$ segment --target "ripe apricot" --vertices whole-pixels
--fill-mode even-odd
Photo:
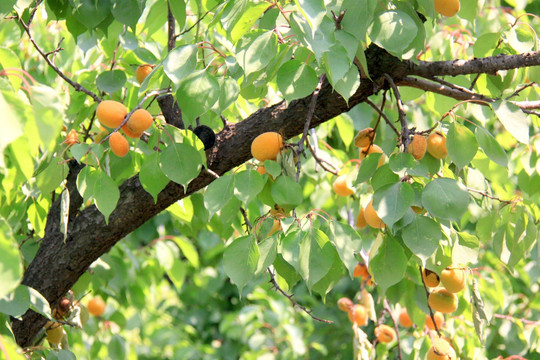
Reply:
[[[434,0],[435,10],[440,14],[449,17],[456,15],[459,12],[460,8],[460,1],[458,0]]]
[[[444,135],[440,132],[437,132],[430,134],[427,140],[427,150],[433,157],[437,159],[441,159],[445,158],[448,154],[446,143],[446,139]]]
[[[454,293],[459,292],[465,288],[466,273],[465,269],[457,267],[448,267],[441,272],[440,279],[443,285],[449,292]]]
[[[355,323],[358,326],[363,326],[367,325],[368,319],[368,315],[366,310],[364,306],[360,304],[355,304],[348,313],[349,318],[351,322]]]
[[[395,339],[396,335],[395,330],[391,327],[385,324],[380,324],[382,325],[377,326],[374,331],[378,341],[382,343],[389,343],[393,341]]]
[[[445,339],[439,338],[434,338],[432,345],[429,350],[427,355],[426,360],[456,360],[456,355],[455,351],[451,346]]]
[[[380,158],[379,159],[377,168],[385,164],[385,155],[382,149],[378,146],[374,144],[371,145],[363,148],[362,148],[359,156],[360,160],[362,160],[368,155],[374,153],[380,153],[382,154]]]
[[[369,273],[366,265],[362,263],[358,263],[355,267],[353,271],[353,276],[356,277],[362,277],[364,280],[370,277],[370,275]]]
[[[350,299],[346,297],[343,297],[339,299],[337,303],[338,307],[341,311],[347,312],[351,311],[354,305],[351,299]]]
[[[276,160],[277,156],[281,151],[283,147],[283,141],[282,137],[279,133],[273,132],[267,132],[262,134],[261,134],[254,139],[251,145],[251,152],[253,157],[258,160],[262,162],[266,160]]]
[[[437,329],[441,329],[444,323],[444,316],[443,314],[439,312],[435,312],[433,316],[435,320],[435,324],[437,325]],[[432,319],[430,315],[426,315],[426,321],[425,323],[427,327],[431,330],[435,330],[435,327]]]
[[[258,166],[256,170],[259,174],[263,175],[266,174],[267,171],[266,170],[264,166]]]
[[[61,324],[57,323],[53,323],[46,331],[46,333],[47,339],[50,344],[58,345],[61,341],[64,335],[63,328]]]
[[[413,323],[409,316],[406,308],[402,308],[399,315],[399,324],[403,327],[412,327],[413,325]]]
[[[87,305],[88,312],[92,315],[96,316],[100,316],[104,314],[105,312],[106,305],[104,301],[101,297],[95,297],[89,301]]]
[[[360,131],[355,137],[354,140],[354,144],[356,147],[363,148],[368,146],[373,143],[375,137],[375,133],[372,128],[369,127]]]
[[[457,309],[458,303],[458,299],[456,295],[443,288],[439,288],[431,292],[428,298],[428,303],[431,308],[436,311],[443,313],[449,313],[453,312]]]
[[[344,174],[339,176],[335,179],[335,180],[333,184],[333,189],[336,194],[342,196],[348,196],[353,194],[354,193],[354,189],[349,185],[348,180],[348,176]]]
[[[272,228],[268,234],[268,236],[270,236],[277,232],[282,230],[281,223],[282,222],[278,219],[274,219]]]
[[[373,204],[373,200],[372,199],[366,207],[364,213],[365,218],[368,225],[374,228],[379,229],[383,228],[385,225],[384,223],[378,215],[373,207],[372,202]]]
[[[144,64],[137,67],[135,75],[138,83],[141,84],[149,73],[151,72],[154,66],[149,64]]]
[[[366,227],[367,225],[367,223],[365,217],[365,212],[364,208],[360,208],[359,212],[356,219],[356,227],[362,229]]]
[[[438,274],[428,269],[424,269],[422,273],[422,274],[424,282],[428,287],[436,287],[439,285],[440,281]]]
[[[127,123],[122,126],[122,130],[125,135],[131,138],[139,138],[142,136],[142,132],[138,133],[136,133],[132,131],[128,128]]]
[[[417,160],[421,160],[424,156],[426,152],[427,148],[427,141],[425,137],[421,135],[417,134],[416,133],[413,137],[412,141],[409,143],[408,148],[408,152]]]
[[[128,112],[126,107],[122,103],[112,100],[105,100],[100,102],[96,110],[96,115],[101,124],[110,128],[117,128],[123,121]]]
[[[114,132],[109,138],[109,145],[111,149],[112,152],[117,156],[122,157],[126,156],[129,151],[129,144],[125,137],[123,136],[118,132]]]
[[[73,129],[66,135],[66,137],[63,143],[64,143],[69,147],[73,146],[72,145],[80,143],[80,142],[77,131]]]
[[[153,119],[152,115],[148,111],[144,109],[136,109],[130,117],[126,124],[130,131],[135,134],[140,133],[146,130],[152,125]]]

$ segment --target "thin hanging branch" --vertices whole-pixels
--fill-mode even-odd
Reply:
[[[439,329],[435,320],[433,311],[429,305],[429,303],[428,303],[428,307],[430,314],[431,319],[433,323],[435,329],[439,337],[441,337],[441,333]],[[419,268],[420,275],[423,285],[426,294],[426,298],[427,302],[428,302],[429,296],[429,292],[425,283],[423,275],[422,267],[420,265]]]
[[[397,347],[398,351],[398,359],[402,359],[399,330],[398,327],[397,322],[392,312],[388,302],[386,298],[384,300],[384,306],[393,322],[395,332],[396,332]]]
[[[404,108],[400,95],[398,88],[395,83],[392,77],[385,73],[384,76],[389,83],[393,91],[395,97],[398,110],[398,116],[401,126],[401,142],[406,150],[408,145],[409,139],[409,131]]]

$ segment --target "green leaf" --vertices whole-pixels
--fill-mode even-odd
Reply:
[[[339,281],[343,278],[344,272],[344,268],[339,256],[334,252],[334,260],[327,274],[323,278],[313,285],[312,290],[313,291],[319,294],[323,297],[323,300],[325,300],[326,296]]]
[[[454,180],[449,178],[437,178],[428,183],[425,188],[422,195],[422,204],[432,215],[444,219],[459,221],[467,209],[469,204],[469,194],[463,187]]]
[[[354,184],[355,186],[368,180],[373,176],[377,169],[378,165],[379,159],[384,154],[376,153],[370,154],[364,159],[362,161],[359,168],[357,177]]]
[[[403,229],[402,237],[405,244],[411,251],[414,254],[422,260],[423,265],[425,265],[427,259],[432,256],[437,249],[442,236],[440,225],[428,217],[424,216],[415,215],[412,222]]]
[[[3,295],[6,297],[0,297],[0,312],[17,318],[24,314],[30,306],[30,297],[28,289],[25,285],[20,285],[15,288],[15,291]]]
[[[223,264],[225,272],[238,288],[241,295],[243,288],[253,277],[257,268],[260,256],[259,248],[253,235],[249,235],[236,239],[227,246],[223,254]]]
[[[10,82],[14,90],[14,91],[18,91],[20,87],[22,82],[21,77],[17,76],[22,74],[16,69],[23,69],[17,55],[10,48],[0,47],[0,69],[10,69],[6,70],[6,75]],[[0,5],[0,14],[1,10],[2,5]]]
[[[414,168],[417,164],[413,156],[408,153],[400,152],[389,157],[389,166],[392,171],[397,174],[404,173],[406,170]]]
[[[360,85],[360,75],[358,70],[355,66],[351,66],[343,78],[338,79],[338,81],[332,84],[334,88],[344,99],[347,103],[350,97],[354,94]]]
[[[399,282],[404,276],[408,260],[401,245],[390,236],[384,236],[379,235],[372,248],[370,251],[370,257],[369,266],[370,272],[373,276],[376,283],[381,286],[383,293],[391,286]]]
[[[97,77],[96,82],[98,89],[102,91],[110,94],[115,92],[123,88],[127,80],[125,72],[120,70],[113,70],[111,71],[107,71],[103,72]]]
[[[280,67],[277,73],[277,82],[278,88],[288,102],[292,100],[305,97],[311,94],[315,89],[318,83],[318,78],[316,73],[310,65],[305,64],[298,60],[293,59],[286,62]]]
[[[237,55],[237,59],[239,64],[244,70],[246,76],[252,73],[262,69],[268,65],[278,52],[277,39],[273,32],[274,31],[265,31],[250,43],[246,44],[244,48]]]
[[[389,164],[385,164],[377,169],[373,175],[371,179],[371,185],[374,191],[376,191],[380,188],[384,187],[384,186],[396,183],[399,181],[399,176],[390,170]],[[373,156],[376,154],[370,154],[366,159],[371,156]]]
[[[183,261],[177,258],[173,258],[173,264],[168,274],[170,278],[173,282],[176,288],[177,289],[181,289],[181,288],[184,283],[186,276],[187,273],[186,266]]]
[[[308,21],[314,32],[317,28],[318,29],[323,20],[326,15],[327,10],[325,4],[323,0],[295,0],[296,4],[303,15]]]
[[[26,286],[29,293],[30,308],[35,311],[44,316],[50,319],[52,318],[51,309],[48,301],[43,295],[33,288]]]
[[[240,90],[237,81],[231,78],[218,78],[218,82],[220,87],[219,101],[211,108],[216,114],[221,115],[223,111],[229,108],[237,99],[239,95]]]
[[[176,89],[178,88],[184,79],[191,75],[195,69],[197,61],[196,52],[197,54],[197,49],[196,45],[186,45],[184,46],[180,46],[169,52],[163,63],[163,68],[166,75],[173,83]]]
[[[99,173],[100,171],[90,166],[85,166],[79,173],[77,179],[77,189],[80,194],[83,198],[84,202],[92,198],[94,191],[95,184],[99,177]]]
[[[508,132],[516,139],[520,142],[527,144],[529,143],[529,120],[527,115],[517,106],[507,101],[499,100],[492,103],[492,107],[500,121]]]
[[[55,190],[60,184],[67,175],[68,171],[67,166],[64,161],[62,157],[56,157],[52,158],[47,167],[40,173],[36,177],[36,184],[42,193],[46,194],[51,192]]]
[[[391,184],[383,187],[376,190],[373,196],[373,206],[377,213],[381,218],[385,224],[391,228],[393,224],[403,217],[413,203],[415,197],[414,192],[410,184],[405,182],[398,182],[400,183]]]
[[[193,267],[198,268],[200,267],[199,255],[196,248],[195,247],[189,240],[181,237],[175,237],[173,240],[179,247],[181,249],[182,253],[191,264]]]
[[[479,241],[477,237],[471,234],[464,232],[458,232],[458,241],[454,243],[452,250],[452,259],[454,264],[465,264],[470,263],[474,264],[478,262],[479,245]]]
[[[32,106],[35,116],[26,125],[28,134],[28,126],[34,127],[38,135],[36,140],[39,140],[38,144],[46,149],[51,150],[56,146],[57,135],[61,130],[65,112],[64,108],[65,104],[64,100],[56,90],[50,87],[42,85],[35,85],[31,87],[32,91]]]
[[[205,206],[209,213],[209,219],[217,212],[223,208],[229,201],[232,198],[235,184],[235,177],[229,175],[225,175],[211,182],[205,191],[204,202]]]
[[[246,0],[236,0],[228,3],[221,16],[221,23],[231,38],[232,43],[236,43],[256,22],[270,5],[266,3],[257,3]]]
[[[372,41],[389,52],[399,57],[414,39],[418,32],[417,26],[413,19],[406,13],[400,10],[391,10],[377,14],[374,19],[370,30],[369,35]]]
[[[203,70],[193,72],[181,82],[176,93],[176,98],[185,121],[187,120],[193,122],[195,118],[207,112],[215,103],[219,101],[220,95],[220,85],[216,78],[208,72]]]
[[[348,72],[351,67],[351,62],[348,55],[347,51],[343,46],[339,45],[333,45],[328,52],[323,55],[323,62],[325,66],[327,75],[331,83],[334,84],[339,80],[343,78]]]
[[[253,170],[247,170],[238,173],[235,175],[234,188],[234,195],[247,207],[258,194],[263,190],[265,183],[262,177],[257,171]]]
[[[476,137],[480,146],[489,159],[504,167],[508,167],[508,157],[502,146],[499,144],[489,131],[482,127],[478,126],[476,129]]]
[[[157,198],[158,194],[162,191],[169,182],[169,178],[163,173],[159,165],[159,161],[160,157],[159,153],[155,152],[145,158],[140,170],[139,177],[142,186],[148,193],[152,195],[155,203],[157,202]]]
[[[129,346],[125,339],[118,334],[114,334],[110,340],[107,347],[110,358],[119,359],[124,359],[128,357]]]
[[[447,136],[447,146],[449,155],[452,161],[460,168],[462,168],[469,164],[476,154],[478,147],[478,143],[474,134],[466,127],[458,123],[454,122],[450,126]]]
[[[158,262],[161,267],[166,270],[170,270],[173,267],[175,258],[175,252],[171,248],[168,242],[164,241],[157,241],[154,247],[155,255]]]
[[[326,235],[320,230],[312,227],[309,231],[301,233],[303,234],[300,244],[298,264],[299,266],[299,272],[305,281],[308,288],[309,289],[326,275],[329,271],[334,261],[334,255],[336,251]]]
[[[110,13],[110,0],[80,0],[73,14],[75,19],[79,22],[83,24],[87,29],[95,29]]]
[[[473,47],[473,53],[475,57],[480,58],[490,56],[492,55],[494,50],[497,46],[497,44],[500,38],[500,33],[485,33],[478,37]]]
[[[178,29],[181,30],[184,28],[186,20],[186,4],[184,0],[169,0],[168,3],[171,11],[175,19],[178,24]]]
[[[260,254],[256,271],[256,275],[259,275],[265,271],[275,261],[277,254],[277,247],[278,243],[274,237],[268,237],[258,244],[259,248]]]
[[[14,242],[5,238],[4,231],[0,232],[0,252],[3,256],[0,256],[0,277],[2,280],[2,286],[0,286],[0,298],[3,298],[17,287],[22,277],[21,261],[19,252]]]
[[[95,200],[95,205],[104,216],[107,223],[109,216],[116,207],[116,205],[120,197],[120,193],[117,185],[111,177],[107,175],[104,171],[99,171],[97,177],[95,181],[93,192],[93,196]]]
[[[127,25],[133,29],[135,28],[144,8],[144,3],[139,0],[115,0],[113,5],[111,9],[112,13],[116,20],[123,24]]]
[[[361,240],[360,236],[350,225],[335,221],[331,223],[332,233],[330,239],[336,250],[342,262],[348,271],[351,278],[353,277],[354,269],[359,261],[355,258],[354,253],[359,251],[361,247]]]
[[[276,181],[272,184],[271,191],[271,195],[274,200],[279,206],[286,207],[295,207],[302,203],[303,199],[303,194],[301,186],[297,183],[291,178],[286,176],[279,176]]]
[[[197,149],[190,145],[183,143],[175,143],[169,144],[161,154],[159,161],[160,167],[164,174],[171,180],[186,187],[190,181],[197,177],[202,167],[201,158]]]

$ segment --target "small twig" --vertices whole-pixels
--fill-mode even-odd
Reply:
[[[332,13],[336,28],[336,30],[342,30],[342,28],[341,23],[346,12],[346,10],[342,10],[339,15],[340,16],[336,16],[336,15],[332,9]]]
[[[320,318],[317,317],[312,314],[312,310],[310,310],[296,302],[293,298],[293,295],[290,295],[285,292],[279,285],[275,279],[275,277],[271,269],[269,267],[267,270],[270,276],[270,282],[274,288],[275,289],[288,299],[292,303],[294,307],[299,309],[301,310],[307,314],[313,319],[320,322],[331,324],[334,322],[332,321]]]
[[[505,100],[508,100],[513,97],[516,96],[522,91],[528,88],[529,87],[533,86],[537,83],[533,82],[531,82],[527,84],[521,86],[512,93],[512,94],[505,98]]]
[[[496,318],[503,319],[513,321],[518,321],[524,324],[528,325],[532,325],[538,327],[540,327],[540,320],[537,321],[525,319],[526,318],[517,318],[510,316],[512,315],[508,315],[498,314],[496,313],[492,316]]]
[[[226,118],[222,115],[220,115],[220,117],[222,121],[224,129],[228,127],[228,122]]]
[[[399,328],[398,330],[397,322],[392,312],[388,303],[387,299],[385,297],[384,302],[384,306],[386,309],[389,315],[392,320],[396,334],[397,338],[398,358],[398,359],[402,359],[400,343]]]
[[[375,104],[370,100],[366,98],[365,102],[374,109],[376,110],[379,115],[379,120],[381,116],[385,121],[391,128],[396,134],[398,136],[400,136],[400,133],[383,111]],[[376,131],[376,129],[373,130]]]
[[[244,219],[244,223],[246,226],[248,234],[249,233],[250,233],[253,228],[253,227],[249,219],[248,218],[247,214],[244,208],[242,207],[240,207],[240,212],[241,212]]]
[[[471,192],[477,193],[483,196],[491,199],[496,200],[502,203],[507,204],[511,204],[512,202],[512,200],[503,200],[495,196],[489,194],[485,191],[474,189],[467,187],[467,190]]]
[[[321,166],[324,170],[333,174],[337,176],[339,172],[337,168],[331,163],[323,159],[319,158],[315,150],[311,145],[308,138],[307,138],[307,142],[308,148],[313,157],[316,161],[316,165],[321,165]],[[333,169],[331,169],[326,165],[330,165]]]
[[[111,72],[114,68],[116,64],[116,58],[118,50],[120,45],[120,41],[118,41],[113,52],[113,54],[110,67],[109,69]]]
[[[428,307],[433,324],[436,331],[439,337],[441,337],[441,333],[438,327],[434,317],[434,314],[431,308],[428,303]],[[421,266],[417,267],[419,268],[420,275],[424,288],[426,294],[426,298],[427,302],[428,302],[429,296],[429,292],[425,283],[423,275],[422,267]]]
[[[394,82],[391,76],[385,73],[384,76],[389,83],[393,91],[396,100],[398,111],[398,116],[401,126],[401,142],[406,150],[408,145],[409,139],[409,131],[406,118],[406,114],[403,105],[398,88]]]

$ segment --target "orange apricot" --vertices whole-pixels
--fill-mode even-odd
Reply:
[[[122,129],[123,133],[127,136],[131,138],[139,138],[142,136],[142,132],[138,133],[131,131],[127,125],[127,123],[123,125],[121,129]]]
[[[341,311],[347,312],[351,311],[354,305],[351,299],[350,299],[346,297],[343,297],[339,299],[337,303],[338,307]]]
[[[145,64],[144,64],[137,67],[135,75],[138,83],[141,84],[147,76],[152,70],[154,66],[155,65]]]
[[[448,291],[452,293],[456,293],[461,291],[465,288],[466,282],[466,273],[465,269],[457,267],[448,267],[441,272],[440,279],[443,285]]]
[[[425,137],[421,135],[417,134],[416,133],[413,137],[412,141],[409,143],[408,148],[408,152],[417,160],[421,160],[424,156],[426,152],[427,148],[427,141]]]
[[[395,330],[391,327],[385,324],[380,324],[382,325],[377,326],[374,331],[378,341],[382,343],[389,343],[393,341],[395,339],[396,335]]]
[[[354,189],[349,185],[348,180],[348,176],[344,174],[339,176],[335,179],[335,180],[333,184],[333,189],[336,194],[342,196],[348,196],[353,194],[354,193]]]
[[[427,355],[426,360],[456,360],[456,355],[455,351],[449,343],[445,339],[441,338],[434,338],[432,345],[428,351]]]
[[[413,325],[413,323],[409,316],[406,308],[402,308],[399,315],[399,324],[403,327],[412,327]]]
[[[143,109],[136,109],[130,117],[126,124],[130,131],[135,134],[140,133],[146,130],[151,126],[153,122],[153,118],[151,114],[147,110]]]
[[[74,146],[72,145],[76,144],[80,143],[79,137],[77,131],[73,129],[66,135],[66,137],[63,143],[64,143],[69,147]]]
[[[369,273],[366,265],[362,263],[358,263],[355,267],[353,271],[353,276],[356,277],[361,277],[364,279],[366,279],[370,277],[370,275]]]
[[[382,149],[378,146],[374,144],[371,144],[361,149],[359,158],[362,160],[368,155],[374,153],[380,153],[382,154],[380,158],[379,159],[377,168],[385,164],[385,155]]]
[[[267,171],[266,171],[265,167],[261,165],[262,166],[258,166],[256,170],[259,174],[263,175],[266,174]]]
[[[120,126],[128,112],[126,107],[122,103],[112,100],[105,100],[100,102],[96,110],[96,115],[101,124],[110,128],[116,128]]]
[[[373,201],[372,199],[366,207],[364,213],[365,218],[368,225],[374,228],[379,229],[383,228],[385,225],[384,223],[378,215],[373,207]]]
[[[111,149],[112,152],[117,156],[122,157],[126,156],[129,151],[129,144],[125,137],[123,136],[118,132],[114,132],[109,138],[109,145]]]
[[[367,224],[365,217],[365,212],[364,208],[360,208],[359,212],[356,219],[356,227],[360,229],[366,228]]]
[[[101,297],[95,297],[88,302],[87,306],[88,312],[92,315],[96,316],[100,316],[104,314],[105,312],[106,305],[104,301]]]
[[[436,287],[439,285],[440,281],[438,274],[428,269],[424,269],[422,273],[422,274],[424,282],[428,287]]]
[[[437,159],[441,159],[445,158],[448,154],[446,143],[446,139],[442,132],[434,132],[428,137],[427,142],[427,150],[433,157]]]
[[[373,143],[375,137],[375,133],[373,129],[369,127],[362,130],[355,136],[354,140],[354,144],[355,146],[360,148],[364,148],[368,146]]]
[[[355,304],[351,309],[348,313],[348,314],[350,321],[354,323],[358,326],[363,326],[367,325],[368,319],[368,314],[366,309],[363,305],[359,304]]]
[[[262,134],[261,134],[254,139],[251,145],[251,153],[254,158],[262,162],[266,160],[276,160],[277,156],[283,148],[283,141],[282,137],[279,133],[273,132],[267,132]]]
[[[443,313],[449,313],[453,312],[457,309],[458,305],[458,299],[456,295],[443,288],[439,288],[431,292],[428,298],[428,303],[431,308],[436,311]]]
[[[268,236],[270,236],[277,232],[282,230],[281,223],[282,222],[278,219],[274,219],[273,221],[273,225],[271,229],[268,234]]]
[[[458,0],[434,0],[435,11],[444,16],[450,17],[455,15],[459,12],[460,8],[460,1]]]
[[[435,324],[437,327],[437,329],[441,329],[444,323],[444,316],[443,314],[439,312],[435,312],[433,316],[435,320]],[[425,325],[431,330],[435,330],[435,327],[432,319],[430,315],[426,315],[426,320]]]

